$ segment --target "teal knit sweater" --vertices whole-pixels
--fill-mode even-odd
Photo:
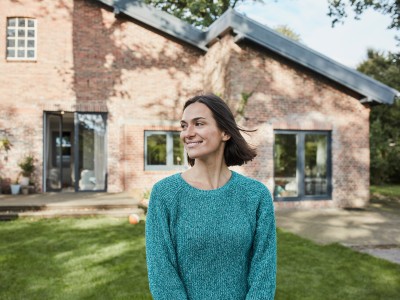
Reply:
[[[271,195],[267,188],[260,182],[233,172],[230,179],[223,187],[213,190],[201,190],[190,186],[179,173],[166,178],[153,185],[146,222],[146,254],[150,289],[154,299],[179,300],[207,300],[274,299],[276,284],[276,231],[273,206]]]

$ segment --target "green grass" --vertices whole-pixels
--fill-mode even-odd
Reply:
[[[383,185],[379,186],[375,185],[371,185],[370,188],[371,193],[374,194],[379,194],[384,196],[393,197],[399,197],[400,199],[400,185]]]
[[[399,299],[400,291],[400,266],[365,254],[359,253],[338,244],[324,245],[319,245],[290,233],[278,230],[278,274],[276,299],[308,299],[312,300],[345,299]]]
[[[19,220],[8,222],[0,222],[0,299],[136,299],[151,299],[148,288],[144,241],[144,223],[137,226],[130,225],[126,219],[116,218],[62,218],[64,219]]]
[[[137,225],[130,225],[125,218],[100,218],[71,218],[34,220],[22,219],[9,222],[0,222],[0,299],[151,299],[148,289],[145,259],[144,222]],[[321,246],[292,234],[278,230],[278,270],[277,299],[397,299],[400,294],[400,266],[365,254],[357,253],[339,245]]]
[[[370,198],[370,208],[379,210],[383,212],[388,212],[400,215],[400,185],[384,185],[380,186],[370,186],[371,197]]]

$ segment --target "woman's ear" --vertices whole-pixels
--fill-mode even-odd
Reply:
[[[222,140],[226,142],[227,141],[231,138],[231,136],[225,132],[223,132]]]

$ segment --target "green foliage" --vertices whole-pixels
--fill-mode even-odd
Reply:
[[[34,220],[24,219],[7,222],[0,222],[0,280],[1,284],[0,299],[151,299],[148,284],[145,254],[145,226],[142,221],[137,225],[129,225],[127,218],[97,217],[99,218],[71,218]],[[365,254],[358,253],[339,245],[321,246],[284,231],[278,230],[278,252],[277,299],[395,299],[400,293],[400,266]]]
[[[147,164],[152,165],[166,165],[167,159],[167,152],[166,145],[167,141],[166,140],[167,138],[165,134],[154,134],[147,137]]]
[[[297,33],[292,29],[289,26],[285,25],[280,25],[274,28],[277,32],[278,32],[291,39],[295,41],[300,42],[301,40],[300,35]]]
[[[22,171],[22,175],[26,177],[30,177],[32,173],[33,173],[35,168],[34,164],[35,160],[33,156],[31,155],[27,155],[27,156],[23,158],[23,160],[18,163],[18,165],[21,169]]]
[[[145,189],[142,196],[143,199],[149,199],[151,194],[151,189]]]
[[[347,12],[350,8],[354,11],[356,19],[359,19],[362,14],[368,9],[372,9],[382,14],[386,15],[390,15],[392,21],[388,28],[393,29],[400,29],[400,1],[378,0],[328,0],[329,6],[329,11],[328,15],[333,18],[332,25],[334,25],[339,22],[343,22],[343,19],[348,16]]]
[[[237,115],[244,117],[245,109],[247,105],[249,98],[252,96],[253,92],[248,93],[244,92],[241,93],[241,98],[239,102],[238,107],[236,111]]]
[[[370,142],[371,160],[370,171],[372,184],[393,183],[400,183],[400,102],[398,98],[393,105],[383,105],[373,106],[371,110],[370,123]],[[371,49],[367,50],[367,60],[360,64],[357,69],[365,74],[370,76],[400,91],[400,55],[393,53],[384,54]]]
[[[8,138],[6,137],[4,137],[0,139],[0,151],[4,150],[5,151],[7,152],[11,150],[12,146],[12,145]]]
[[[145,3],[150,4],[179,18],[197,27],[202,28],[206,28],[222,15],[229,7],[234,8],[238,2],[244,2],[245,0],[195,0],[197,1],[189,0],[172,0],[168,1],[156,0],[145,0]]]

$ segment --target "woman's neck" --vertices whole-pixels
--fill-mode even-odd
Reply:
[[[183,178],[191,185],[197,188],[207,190],[212,190],[221,187],[226,184],[229,180],[231,176],[231,172],[224,161],[222,161],[219,163],[206,163],[200,160],[196,160],[195,165],[191,168],[182,174]]]

